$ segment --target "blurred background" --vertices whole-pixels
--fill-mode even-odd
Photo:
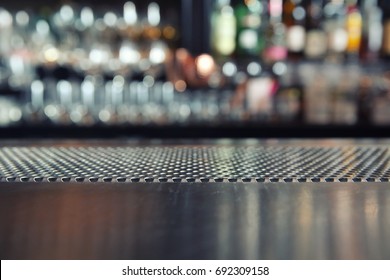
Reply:
[[[33,137],[193,137],[390,137],[390,1],[370,0],[220,0],[119,1],[73,1],[17,1],[3,0],[0,5],[0,138]]]

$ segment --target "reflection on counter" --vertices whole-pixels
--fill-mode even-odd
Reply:
[[[3,185],[0,207],[0,219],[5,226],[0,228],[0,235],[3,241],[2,256],[8,259],[220,259],[388,259],[390,250],[389,236],[390,232],[390,202],[388,192],[381,192],[382,186],[366,186],[362,184],[331,186],[317,185],[272,185],[238,184],[232,187],[217,185],[175,185],[167,184],[162,186],[142,185],[112,187],[100,185],[71,187],[66,186],[48,187],[43,186],[31,188],[18,187],[20,192],[6,192]]]

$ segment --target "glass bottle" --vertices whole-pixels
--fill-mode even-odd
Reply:
[[[383,13],[383,37],[382,48],[381,53],[383,58],[387,60],[390,58],[390,2],[386,1],[382,1]]]
[[[250,117],[253,121],[264,122],[270,122],[273,112],[273,101],[275,93],[277,89],[278,85],[277,79],[269,72],[263,70],[258,62],[252,62],[248,64],[246,71],[248,77],[247,81],[245,85],[246,97],[246,107],[248,111]]]
[[[234,14],[234,10],[230,4],[231,0],[217,0],[211,19],[211,43],[213,52],[217,57],[222,56],[226,57],[231,55],[234,51],[236,47],[236,41],[235,43],[236,33],[236,20]]]
[[[286,43],[288,50],[289,58],[301,58],[303,55],[303,51],[305,46],[305,42],[306,32],[304,24],[305,24],[306,12],[303,6],[303,0],[285,0],[283,7],[283,22],[287,29],[286,32]]]
[[[348,40],[348,34],[346,28],[346,11],[345,2],[343,1],[329,1],[324,7],[325,26],[325,30],[327,35],[328,47],[327,57],[329,61],[339,62],[344,59],[344,55],[346,51]]]
[[[286,30],[285,26],[282,21],[282,17],[283,5],[282,0],[270,0],[268,9],[269,17],[269,21],[268,26],[266,32],[266,48],[263,54],[263,58],[268,64],[283,60],[287,57],[287,49],[285,40],[286,38]]]
[[[265,20],[264,16],[266,8],[265,1],[255,0],[241,0],[235,7],[235,14],[237,22],[237,57],[259,57],[265,46],[264,30],[265,26]]]
[[[275,96],[275,110],[278,120],[282,122],[292,122],[297,123],[303,121],[304,111],[304,103],[303,105],[304,95],[303,86],[299,78],[297,65],[292,64],[288,65],[286,70],[280,78],[279,84],[280,86]]]
[[[347,53],[347,57],[356,57],[359,51],[362,39],[362,27],[363,25],[362,16],[358,6],[357,5],[357,0],[347,0],[346,29],[348,34]]]
[[[323,28],[323,0],[308,0],[306,8],[307,9],[306,32],[306,43],[304,52],[307,59],[319,59],[323,58],[326,54],[327,50],[327,39],[326,34]]]
[[[378,59],[380,50],[382,43],[383,30],[382,21],[382,10],[378,6],[378,0],[365,0],[363,3],[362,13],[363,19],[363,33],[362,42],[360,50],[360,54],[362,59],[369,61],[374,61]]]

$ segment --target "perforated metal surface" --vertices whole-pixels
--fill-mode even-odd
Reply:
[[[21,181],[26,182],[58,181],[67,182],[174,182],[388,182],[390,178],[390,149],[386,146],[373,145],[367,146],[313,147],[297,146],[233,146],[201,145],[199,146],[142,146],[84,147],[6,147],[0,148],[0,181],[7,182]]]

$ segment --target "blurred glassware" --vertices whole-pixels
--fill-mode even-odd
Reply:
[[[21,120],[23,115],[21,110],[19,106],[15,101],[8,99],[7,99],[0,97],[0,127],[5,127],[17,125]]]

